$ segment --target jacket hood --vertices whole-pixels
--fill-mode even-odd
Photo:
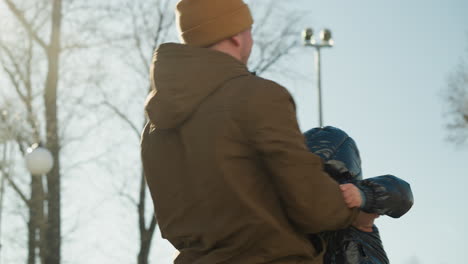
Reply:
[[[323,128],[314,128],[304,133],[308,149],[315,154],[321,157],[324,161],[324,170],[337,181],[343,183],[355,180],[362,180],[362,174],[360,153],[354,140],[343,131],[335,127],[328,126]]]
[[[145,103],[145,109],[150,122],[159,129],[169,129],[178,127],[195,111],[202,101],[219,88],[226,82],[237,77],[249,75],[246,65],[227,54],[209,49],[203,48],[199,48],[181,44],[168,43],[162,45],[155,51],[151,67],[151,79],[152,89]]]

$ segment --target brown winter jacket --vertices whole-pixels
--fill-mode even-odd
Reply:
[[[146,102],[146,110],[150,121],[142,133],[142,157],[145,174],[152,196],[162,236],[170,241],[181,253],[174,262],[180,264],[261,264],[321,263],[318,254],[308,241],[306,234],[345,228],[352,222],[357,212],[346,207],[336,182],[323,172],[320,158],[309,152],[305,145],[305,140],[298,127],[294,103],[289,93],[278,84],[250,74],[245,65],[226,54],[208,49],[191,47],[178,44],[163,44],[155,53],[151,73],[153,89]]]

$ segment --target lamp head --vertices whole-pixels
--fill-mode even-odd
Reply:
[[[29,171],[32,175],[40,175],[47,174],[52,169],[54,162],[53,157],[49,150],[43,147],[42,148],[39,144],[35,144],[28,149],[25,158],[26,162],[26,166]]]
[[[334,42],[332,40],[332,34],[330,30],[328,29],[323,29],[320,33],[320,38],[324,44],[325,42],[326,44]]]
[[[307,43],[312,43],[313,41],[313,36],[314,34],[313,29],[309,28],[308,28],[304,30],[302,34],[303,38],[306,44]]]

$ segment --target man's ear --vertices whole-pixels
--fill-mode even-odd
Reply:
[[[237,34],[233,36],[229,39],[231,43],[235,45],[236,47],[240,47],[241,45],[241,38],[240,34]]]

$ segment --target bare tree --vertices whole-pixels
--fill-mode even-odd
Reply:
[[[34,143],[42,142],[51,152],[54,160],[54,168],[45,176],[29,176],[30,183],[26,186],[21,186],[16,182],[19,177],[3,170],[4,177],[28,211],[27,225],[28,229],[28,250],[27,263],[59,264],[61,260],[62,237],[62,216],[61,209],[63,172],[61,156],[65,145],[73,139],[66,137],[67,127],[73,120],[77,119],[78,107],[83,107],[82,97],[75,91],[68,90],[67,95],[59,93],[64,86],[78,88],[86,81],[90,81],[93,75],[87,72],[80,74],[78,63],[68,63],[68,59],[84,50],[98,45],[100,40],[92,36],[97,31],[95,27],[97,19],[94,15],[99,16],[98,12],[92,13],[88,1],[81,1],[80,7],[74,0],[27,0],[23,1],[5,0],[0,3],[6,10],[6,18],[10,26],[2,29],[0,40],[0,60],[1,68],[0,75],[7,80],[6,89],[2,88],[0,105],[5,106],[7,111],[1,111],[2,125],[7,126],[1,131],[13,131],[11,139],[15,146],[16,156],[24,157],[27,147]],[[20,117],[11,122],[7,122],[13,115]],[[82,16],[84,11],[88,16]]]
[[[2,122],[2,136],[6,136],[6,141],[3,146],[5,151],[12,144],[11,140],[18,145],[18,149],[23,155],[30,142],[39,142],[38,123],[34,112],[33,97],[34,97],[33,80],[36,76],[32,72],[32,62],[36,51],[33,44],[33,36],[28,33],[26,29],[23,31],[19,30],[15,32],[21,40],[18,44],[8,39],[1,39],[0,44],[0,59],[1,65],[4,75],[10,82],[12,86],[6,86],[8,90],[15,92],[21,105],[24,106],[24,111],[16,113],[12,111],[14,104],[16,100],[3,94],[2,99],[6,98],[0,108],[0,119]],[[38,210],[42,211],[38,205],[39,201],[39,191],[36,187],[42,188],[38,183],[39,179],[36,177],[31,177],[31,192],[29,198],[26,194],[15,181],[9,171],[7,166],[3,166],[2,170],[4,178],[13,188],[20,198],[29,209],[30,218],[28,224],[30,253],[37,245],[34,235],[38,228],[40,223]],[[26,13],[21,11],[10,1],[6,1],[7,6],[18,20],[18,24],[33,27],[28,21],[26,17],[31,15],[35,23],[39,19],[37,14]],[[29,124],[21,131],[17,130],[18,123],[23,123]],[[28,263],[34,263],[34,255],[30,254]],[[1,92],[6,92],[3,88]]]
[[[6,182],[9,172],[8,167],[9,169],[9,142],[11,138],[11,134],[7,126],[5,121],[7,112],[4,110],[0,110],[0,121],[2,121],[0,124],[0,257],[2,252],[2,225],[4,206],[5,186]]]
[[[251,3],[256,18],[253,31],[255,43],[253,52],[249,67],[253,71],[260,75],[273,70],[276,68],[283,72],[287,69],[280,61],[287,58],[295,51],[301,47],[300,38],[300,31],[299,24],[305,15],[302,11],[288,9],[287,4],[270,0],[266,2],[253,0],[249,2]]]
[[[109,16],[118,18],[124,31],[113,33],[121,36],[122,41],[114,43],[113,47],[117,50],[119,56],[133,73],[135,86],[131,88],[132,97],[141,99],[146,97],[151,88],[148,74],[152,55],[155,49],[161,44],[168,41],[177,41],[173,7],[176,1],[172,0],[131,1],[124,0],[118,4],[123,8],[117,9],[109,9]],[[256,40],[250,68],[258,74],[263,74],[276,67],[281,68],[281,60],[288,56],[296,49],[300,47],[298,40],[300,35],[297,26],[302,14],[294,10],[290,10],[273,1],[267,3],[258,1],[249,1],[258,16],[255,26],[254,35]],[[137,264],[149,264],[149,255],[157,224],[151,202],[148,198],[148,192],[143,171],[140,166],[138,190],[129,189],[127,184],[117,191],[134,206],[138,220],[138,227],[140,239]],[[111,100],[109,94],[103,88],[101,105],[105,107],[128,126],[128,132],[138,143],[140,136],[140,132],[146,121],[142,112],[143,106],[143,100],[134,100],[132,105]],[[131,115],[140,111],[141,115]]]
[[[467,50],[465,59],[461,59],[458,65],[448,78],[447,88],[444,93],[448,108],[449,109],[447,114],[449,118],[448,120],[447,127],[449,134],[449,140],[459,145],[461,145],[468,142],[468,60],[468,48]]]
[[[62,0],[53,0],[49,5],[43,1],[36,3],[36,8],[31,11],[23,9],[11,0],[5,0],[5,4],[21,26],[22,35],[25,36],[26,44],[22,48],[18,48],[18,44],[4,41],[0,43],[2,54],[2,63],[3,69],[7,74],[12,85],[25,108],[28,122],[33,134],[29,142],[18,140],[19,149],[23,151],[27,143],[40,141],[40,131],[35,114],[33,103],[34,98],[33,89],[33,61],[38,51],[43,52],[47,65],[43,90],[43,96],[45,111],[45,139],[46,145],[54,157],[55,165],[52,170],[46,177],[47,191],[43,189],[42,177],[31,176],[31,194],[29,198],[17,190],[28,208],[30,217],[28,225],[29,236],[28,243],[29,252],[28,257],[28,264],[36,263],[36,248],[40,248],[40,258],[42,263],[59,264],[60,260],[61,229],[60,212],[60,144],[58,136],[57,107],[57,89],[59,76],[60,45],[62,14]],[[50,7],[49,28],[50,35],[40,34],[44,29],[44,14],[41,10],[45,10]]]
[[[174,13],[171,5],[175,2],[171,0],[130,1],[124,0],[119,4],[124,7],[118,10],[110,9],[110,16],[118,18],[127,30],[115,34],[120,34],[123,41],[115,43],[114,47],[126,66],[134,73],[134,86],[131,93],[137,98],[144,98],[151,89],[148,74],[152,54],[156,47],[172,38],[173,40],[174,20]],[[154,214],[151,201],[148,201],[148,191],[142,168],[140,168],[138,190],[119,189],[119,193],[128,200],[135,207],[140,240],[137,258],[137,264],[148,264],[151,247],[157,225],[157,220]],[[140,133],[145,123],[144,114],[140,110],[140,115],[131,117],[128,110],[128,104],[126,104],[125,110],[117,105],[123,105],[109,99],[109,94],[104,91],[101,105],[105,107],[127,125],[132,138],[138,143],[140,137]],[[141,100],[132,105],[133,109],[142,109]],[[125,184],[123,188],[129,188]]]

